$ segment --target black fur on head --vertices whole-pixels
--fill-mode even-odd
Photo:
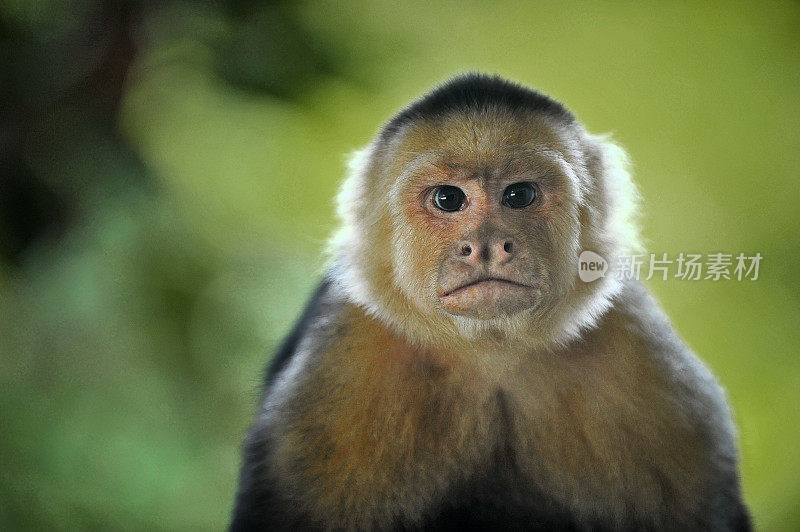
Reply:
[[[388,140],[404,125],[422,120],[440,117],[452,112],[480,111],[488,107],[502,107],[514,112],[527,110],[548,115],[568,123],[575,122],[575,117],[562,104],[541,93],[497,76],[478,73],[468,73],[455,77],[426,94],[393,117],[383,129],[380,136],[383,141]]]

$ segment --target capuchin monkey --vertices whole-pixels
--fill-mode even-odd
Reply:
[[[427,94],[391,119],[371,144],[355,156],[337,201],[342,224],[330,242],[330,270],[269,368],[260,409],[244,444],[244,460],[231,530],[749,530],[750,524],[740,491],[735,434],[724,393],[711,373],[681,341],[656,303],[640,283],[608,274],[590,283],[579,279],[579,254],[590,249],[611,263],[637,250],[636,191],[627,172],[624,153],[604,137],[592,136],[560,102],[500,78],[474,74],[458,77]]]

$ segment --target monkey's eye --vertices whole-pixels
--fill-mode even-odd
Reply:
[[[531,183],[523,182],[508,185],[503,194],[502,203],[509,207],[517,209],[526,207],[532,203],[536,197],[536,189]]]
[[[464,204],[465,196],[462,190],[454,186],[445,185],[439,187],[434,191],[433,200],[435,206],[442,211],[452,212],[461,209]]]

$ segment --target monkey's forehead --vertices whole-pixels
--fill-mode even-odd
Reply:
[[[409,179],[437,174],[452,177],[489,179],[493,176],[521,174],[528,172],[547,174],[556,172],[566,165],[575,149],[574,135],[540,117],[510,117],[502,113],[461,114],[449,115],[436,120],[424,120],[408,126],[396,136],[387,148],[389,166],[394,170],[390,173]]]
[[[424,119],[408,124],[400,130],[388,145],[403,151],[419,152],[432,150],[449,151],[455,156],[462,153],[465,157],[479,152],[496,153],[514,152],[532,145],[545,146],[555,150],[567,149],[576,132],[569,126],[555,122],[543,116],[529,113],[512,114],[503,109],[485,109],[479,112],[454,112],[440,117]]]
[[[411,184],[419,183],[428,184],[435,182],[454,182],[476,180],[486,185],[494,181],[520,180],[533,179],[540,181],[552,180],[564,175],[568,164],[562,154],[545,146],[532,143],[527,145],[522,145],[513,150],[498,152],[476,156],[472,154],[461,156],[448,151],[436,150],[422,153],[410,159],[399,158],[396,162],[396,171],[389,173],[394,175],[398,184],[406,183]]]

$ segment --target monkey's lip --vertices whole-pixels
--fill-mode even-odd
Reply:
[[[468,289],[482,285],[489,287],[493,285],[499,287],[513,287],[527,289],[532,288],[531,286],[513,280],[497,277],[482,277],[469,282],[447,291],[439,295],[440,298],[446,298],[452,296],[454,296],[467,291]]]

